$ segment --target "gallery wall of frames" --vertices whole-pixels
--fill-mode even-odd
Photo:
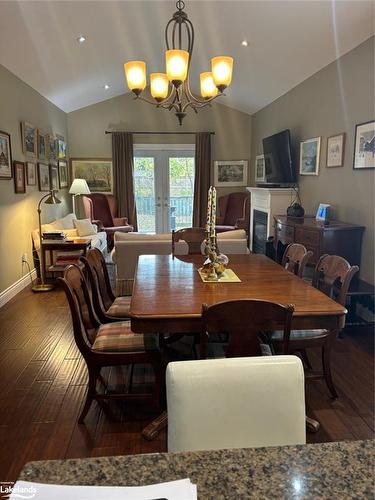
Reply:
[[[27,186],[38,186],[39,191],[45,191],[56,190],[69,187],[69,172],[67,158],[67,148],[65,138],[58,134],[48,134],[44,132],[36,126],[26,121],[20,123],[20,134],[25,162],[12,158],[12,139],[11,135],[5,131],[0,131],[0,180],[13,180],[15,194],[21,194],[26,193]]]

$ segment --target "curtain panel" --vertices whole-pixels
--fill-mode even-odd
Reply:
[[[112,153],[114,184],[114,193],[117,199],[120,216],[128,218],[129,224],[133,226],[135,231],[137,231],[137,217],[135,200],[133,171],[134,172],[133,134],[126,132],[112,132]]]
[[[195,176],[194,191],[193,214],[193,227],[205,227],[207,214],[207,201],[208,191],[210,184],[211,158],[211,134],[207,132],[201,132],[196,134],[195,161]]]

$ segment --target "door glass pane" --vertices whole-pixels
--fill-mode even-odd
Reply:
[[[194,185],[194,157],[169,157],[169,191],[170,195],[169,212],[169,224],[171,230],[177,230],[183,228],[192,226],[193,201]]]
[[[155,167],[154,157],[134,157],[134,183],[137,214],[138,226],[138,232],[145,233],[155,233]]]

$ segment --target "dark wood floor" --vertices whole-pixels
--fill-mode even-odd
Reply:
[[[70,317],[63,292],[59,290],[44,294],[34,294],[28,290],[24,290],[0,310],[0,481],[15,480],[24,464],[31,460],[67,458],[157,452],[166,450],[166,435],[163,431],[155,441],[146,442],[139,432],[155,416],[140,405],[113,403],[117,421],[111,421],[95,403],[88,415],[85,426],[77,425],[76,420],[84,399],[86,380],[86,368],[73,340]],[[308,384],[306,396],[310,413],[321,422],[321,430],[316,434],[308,434],[308,441],[313,442],[372,438],[374,434],[374,377],[372,332],[355,331],[336,342],[333,357],[333,372],[340,398],[332,403],[323,382],[312,382]],[[106,375],[112,385],[119,385],[127,382],[128,368],[111,369]],[[148,370],[141,367],[133,380],[140,385],[151,382]],[[312,353],[313,364],[319,366],[319,353]]]

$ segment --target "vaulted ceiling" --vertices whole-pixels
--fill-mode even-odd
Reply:
[[[173,1],[103,1],[0,1],[0,63],[48,99],[67,112],[95,103],[126,92],[123,73],[123,62],[127,60],[144,59],[149,72],[164,71],[164,30],[166,23],[176,9]],[[374,5],[373,1],[219,1],[186,0],[186,10],[195,27],[196,36],[191,72],[191,86],[198,89],[199,72],[210,70],[210,58],[216,55],[232,55],[235,59],[233,83],[222,102],[230,106],[252,113],[268,104],[308,77],[353,48],[374,34]],[[80,45],[76,39],[82,33],[88,40]],[[240,44],[245,38],[249,42],[246,48]],[[111,87],[107,90],[103,89],[105,84]]]

